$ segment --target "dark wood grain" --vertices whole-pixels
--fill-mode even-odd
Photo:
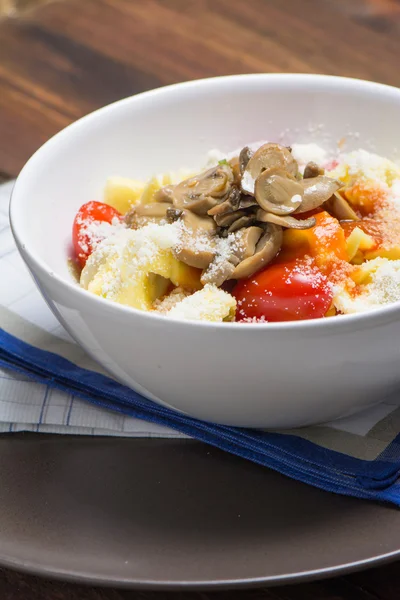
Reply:
[[[89,111],[119,98],[159,86],[200,77],[249,72],[315,72],[364,78],[400,86],[400,0],[46,0],[10,0],[2,6],[16,8],[10,17],[3,16],[0,21],[0,182],[16,175],[29,156],[54,133]],[[0,600],[157,600],[162,598],[184,600],[273,599],[280,600],[400,600],[400,577],[396,563],[390,566],[333,580],[276,589],[203,594],[196,593],[168,594],[95,589],[49,581],[7,571],[0,571]]]

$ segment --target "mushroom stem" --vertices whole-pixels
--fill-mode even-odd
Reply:
[[[335,192],[330,199],[325,202],[325,206],[327,211],[339,220],[351,220],[356,221],[360,220],[358,216],[354,210],[343,196],[339,192]]]
[[[259,209],[256,216],[258,221],[268,223],[273,223],[282,227],[286,228],[302,230],[304,229],[308,229],[316,225],[316,220],[314,217],[308,218],[310,219],[301,220],[291,216],[280,216],[269,213]]]

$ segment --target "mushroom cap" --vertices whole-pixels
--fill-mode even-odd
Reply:
[[[286,171],[279,167],[275,167],[266,170],[257,177],[255,184],[255,197],[261,208],[274,214],[279,215],[285,215],[293,213],[301,206],[303,199],[303,185]]]
[[[246,146],[240,151],[238,162],[239,160],[240,171],[243,176],[243,174],[248,164],[254,153],[248,146]]]
[[[182,209],[187,209],[199,215],[206,215],[209,210],[218,204],[229,194],[233,180],[233,175],[232,168],[227,164],[221,164],[206,171],[194,177],[184,180],[173,188],[172,202],[175,208]]]
[[[276,255],[279,251],[281,247],[283,237],[282,228],[274,224],[270,224],[263,235],[261,236],[256,245],[254,254],[240,262],[235,268],[231,276],[231,279],[242,279],[250,277],[268,264]]]
[[[272,223],[280,226],[286,228],[302,230],[303,229],[308,229],[315,226],[317,220],[313,217],[303,220],[297,219],[294,217],[288,215],[286,216],[280,216],[269,213],[259,209],[256,216],[257,220],[261,222],[268,223]]]
[[[316,177],[320,175],[324,175],[325,171],[324,169],[319,167],[318,164],[313,161],[311,161],[306,164],[304,171],[304,176],[303,174],[304,179],[312,178]]]
[[[343,186],[343,183],[336,179],[321,175],[316,177],[305,179],[299,182],[303,190],[303,199],[300,206],[296,209],[295,213],[301,213],[309,211],[319,207],[330,198],[336,192]]]
[[[273,143],[268,143],[261,146],[251,157],[247,163],[242,175],[241,186],[244,192],[254,196],[255,182],[259,175],[265,170],[275,167],[281,168],[295,177],[298,173],[298,166],[289,149],[281,145]]]

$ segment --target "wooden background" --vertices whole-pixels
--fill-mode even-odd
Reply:
[[[208,76],[252,72],[314,72],[358,77],[400,86],[400,0],[0,0],[0,181],[15,177],[29,156],[48,138],[75,119],[100,106],[122,97],[170,83]],[[96,589],[46,581],[6,571],[0,571],[0,600],[158,600],[162,598],[185,600],[271,599],[282,600],[400,600],[400,573],[396,565],[328,581],[274,589],[210,594],[162,594]]]

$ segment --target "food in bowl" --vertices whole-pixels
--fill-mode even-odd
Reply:
[[[317,144],[295,144],[291,147],[269,142],[246,147],[227,156],[212,151],[206,169],[197,173],[168,174],[145,182],[119,178],[108,179],[103,202],[87,202],[78,212],[73,223],[73,242],[76,258],[81,268],[80,285],[94,294],[125,305],[175,318],[212,321],[275,322],[324,318],[360,312],[400,300],[400,167],[390,160],[362,150],[330,156]]]
[[[285,429],[330,421],[380,402],[400,386],[399,362],[400,302],[382,305],[376,310],[328,318],[297,321],[258,323],[214,322],[168,318],[153,310],[138,310],[87,291],[71,276],[71,226],[79,206],[90,200],[106,200],[101,195],[109,175],[150,179],[153,173],[171,172],[183,165],[195,169],[204,165],[209,148],[221,148],[223,156],[214,159],[214,165],[231,151],[263,137],[292,146],[297,161],[295,142],[316,142],[332,154],[313,160],[322,166],[336,155],[336,140],[345,136],[348,151],[364,148],[390,158],[398,147],[399,129],[400,90],[374,83],[327,76],[261,74],[216,78],[166,87],[118,102],[80,120],[47,142],[30,160],[16,180],[10,207],[10,219],[18,248],[49,306],[71,336],[114,377],[146,397],[198,419],[243,427]]]

